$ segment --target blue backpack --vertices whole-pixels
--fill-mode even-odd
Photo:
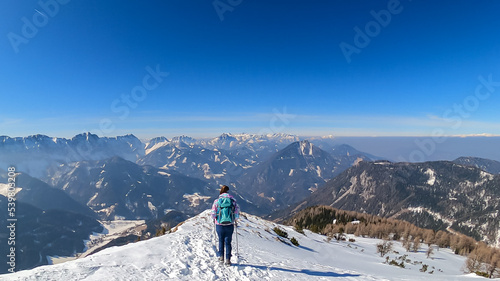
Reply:
[[[228,197],[222,197],[218,199],[217,217],[217,221],[219,224],[226,225],[232,224],[234,221],[234,217],[235,207],[232,199]]]

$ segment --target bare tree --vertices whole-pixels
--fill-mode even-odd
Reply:
[[[492,279],[495,274],[495,273],[500,267],[500,257],[499,253],[495,252],[492,257],[491,256],[490,262],[487,268],[488,272],[488,277]]]
[[[424,235],[424,240],[426,244],[427,244],[430,248],[431,244],[436,243],[434,242],[435,238],[435,234],[433,230],[425,230]]]
[[[409,234],[410,233],[406,231],[403,233],[402,240],[402,245],[406,250],[407,252],[410,251],[410,250],[412,246],[411,239]]]
[[[464,235],[460,235],[458,241],[458,245],[454,246],[456,253],[463,255],[467,255],[474,250],[475,246],[476,243],[474,239],[466,236]]]
[[[427,250],[426,253],[427,258],[431,258],[429,257],[434,254],[434,250],[432,246],[430,245],[429,245]]]
[[[413,239],[413,244],[411,248],[412,251],[414,252],[418,252],[418,251],[420,247],[421,242],[420,241],[420,237],[415,237],[414,241]]]
[[[483,264],[485,261],[489,253],[488,249],[483,247],[479,248],[480,247],[476,248],[469,254],[465,264],[466,269],[470,272],[477,272],[482,270]]]
[[[440,230],[436,236],[437,243],[439,247],[444,248],[450,246],[450,236],[445,232]],[[438,238],[439,236],[439,240]]]
[[[381,258],[382,257],[391,251],[392,251],[393,245],[393,243],[389,241],[385,240],[384,242],[381,242],[377,244],[377,253],[380,253]]]

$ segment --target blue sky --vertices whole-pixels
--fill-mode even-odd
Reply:
[[[218,135],[224,132],[239,133],[291,133],[301,135],[371,136],[429,136],[437,131],[446,135],[500,134],[500,38],[498,34],[500,1],[352,1],[239,0],[177,1],[102,1],[52,0],[30,1],[4,0],[0,5],[0,93],[2,108],[0,112],[0,135],[24,136],[38,133],[66,138],[88,130],[103,137],[131,133],[143,138],[185,134],[197,137]],[[355,52],[346,57],[341,47],[350,45]]]

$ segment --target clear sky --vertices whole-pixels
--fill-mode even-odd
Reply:
[[[113,136],[131,133],[143,138],[184,134],[192,136],[215,136],[224,132],[239,133],[290,133],[302,135],[378,136],[426,136],[438,132],[448,135],[500,134],[500,68],[500,1],[439,1],[407,0],[371,1],[349,0],[340,1],[252,0],[177,0],[151,1],[3,0],[0,4],[0,135],[23,136],[40,133],[51,136],[68,137],[87,131],[103,136]]]

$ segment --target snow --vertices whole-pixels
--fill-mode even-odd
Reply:
[[[485,182],[493,180],[494,176],[491,174],[487,173],[483,171],[480,172],[481,180],[475,183],[474,186],[475,187],[477,187],[483,185]]]
[[[177,227],[173,233],[148,240],[117,247],[112,247],[87,257],[65,263],[40,267],[7,275],[0,276],[0,280],[109,280],[273,280],[452,280],[479,280],[475,276],[463,274],[460,270],[466,258],[454,254],[449,250],[439,250],[433,255],[434,259],[425,259],[425,250],[417,253],[406,253],[399,243],[395,243],[395,250],[402,254],[391,253],[389,258],[396,258],[404,254],[409,254],[406,258],[429,265],[429,269],[434,268],[434,274],[420,272],[421,264],[407,263],[404,269],[382,263],[385,259],[376,254],[376,244],[381,240],[355,237],[356,242],[328,242],[325,237],[306,230],[305,235],[295,232],[292,227],[278,225],[254,216],[243,214],[237,230],[238,239],[233,239],[233,266],[229,267],[219,264],[215,256],[215,237],[209,209]],[[278,240],[276,234],[271,230],[277,225],[301,243],[299,247],[288,245]]]
[[[84,252],[79,256],[84,257],[91,253],[94,250],[105,245],[114,239],[125,236],[131,233],[137,234],[139,228],[146,228],[145,220],[115,220],[111,221],[100,221],[100,222],[104,229],[101,233],[95,233],[95,232],[91,235],[89,240],[84,240],[85,246]]]
[[[101,221],[101,223],[105,229],[103,233],[107,235],[114,235],[135,227],[141,225],[145,224],[145,220],[116,220],[114,221]]]
[[[454,220],[444,217],[440,214],[432,211],[426,208],[422,207],[410,207],[406,209],[411,212],[420,213],[425,212],[432,216],[435,220],[441,220],[450,226],[455,222]]]
[[[95,186],[98,190],[99,189],[102,187],[102,184],[104,180],[104,178],[100,178],[96,183]]]
[[[156,208],[154,205],[155,204],[152,204],[149,200],[148,203],[148,208],[151,210],[149,211],[156,212],[157,209]]]
[[[432,185],[430,186],[434,185],[434,184],[436,180],[435,174],[434,170],[433,170],[429,168],[425,171],[425,174],[429,176],[429,180],[428,178],[427,184]]]
[[[485,178],[491,181],[492,179],[493,181],[494,175],[483,171],[480,171],[480,174],[481,178]]]
[[[92,204],[93,200],[95,200],[99,194],[97,191],[90,199],[87,204],[90,205],[88,204]],[[128,196],[128,195],[129,194],[125,195]]]
[[[170,144],[168,141],[163,141],[165,142],[161,142],[154,145],[152,147],[145,150],[145,155],[147,155],[157,149],[167,145]],[[147,145],[146,146],[147,148]]]
[[[145,220],[115,220],[113,221],[100,221],[100,222],[104,229],[101,233],[94,232],[89,238],[89,240],[84,240],[85,245],[84,252],[78,255],[80,257],[84,257],[90,254],[96,249],[101,247],[105,245],[114,239],[125,236],[131,233],[137,233],[141,229],[146,229]],[[77,259],[77,256],[61,256],[46,256],[50,264],[58,264]]]
[[[166,176],[170,176],[172,175],[168,173],[163,171],[158,171],[158,174]]]
[[[357,159],[353,162],[353,166],[357,166],[359,163],[363,161],[363,158],[359,157],[357,157]],[[380,163],[376,163],[374,164],[378,164]]]
[[[313,156],[313,148],[312,144],[311,144],[307,141],[303,141],[301,142],[300,143],[300,151],[299,151],[301,155],[308,155]]]
[[[321,170],[320,166],[316,166],[316,170],[318,177],[322,178],[320,177],[322,177],[321,174]]]
[[[201,169],[203,170],[204,174],[204,178],[208,179],[212,179],[221,178],[225,176],[225,174],[219,174],[221,173],[216,174],[212,173],[210,166],[208,163],[204,163],[206,164],[201,165]]]
[[[190,202],[190,206],[193,207],[195,207],[199,205],[202,200],[205,201],[210,199],[210,196],[203,196],[198,193],[193,193],[195,194],[185,194],[184,193],[183,198],[185,198]]]
[[[0,183],[0,195],[2,195],[6,197],[10,197],[8,196],[9,190],[9,186],[8,184]],[[14,187],[12,191],[16,194],[13,195],[16,195],[23,189],[19,187]]]

